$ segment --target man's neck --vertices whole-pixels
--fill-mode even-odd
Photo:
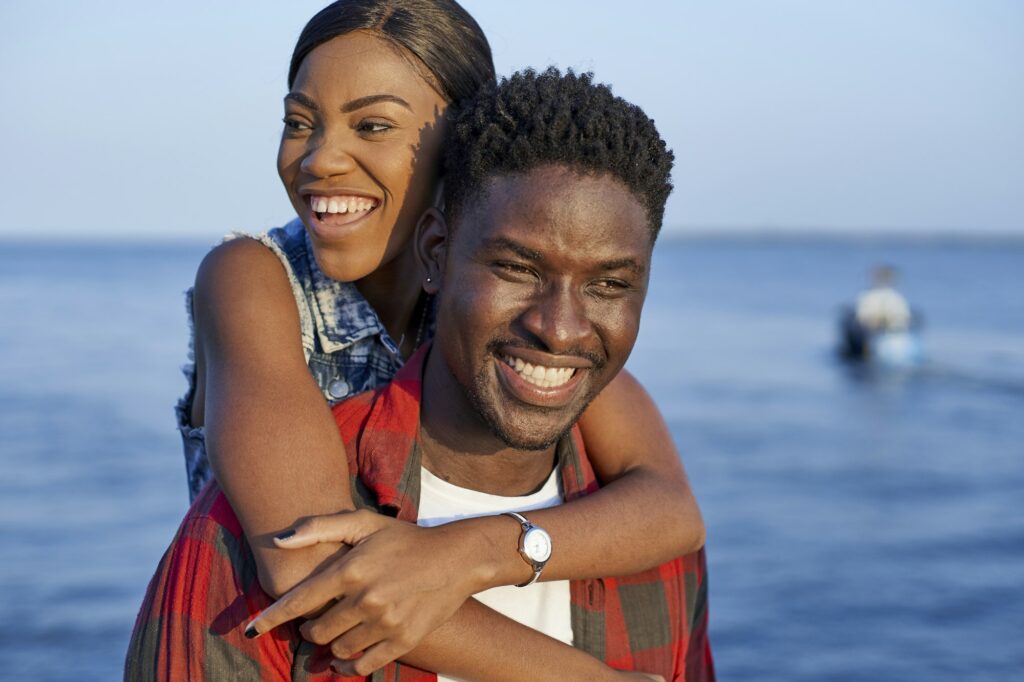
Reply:
[[[539,451],[522,450],[510,447],[495,435],[470,404],[462,389],[451,375],[439,350],[432,348],[426,362],[423,378],[419,439],[424,466],[432,473],[454,485],[491,494],[505,496],[521,496],[537,491],[547,479],[554,465],[555,446]]]

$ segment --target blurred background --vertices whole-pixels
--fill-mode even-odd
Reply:
[[[674,431],[707,520],[713,644],[721,680],[1010,680],[1024,669],[1024,196],[1024,6],[1013,0],[742,1],[613,3],[465,0],[491,41],[499,73],[551,64],[590,71],[651,114],[676,154],[675,188],[659,244],[641,338],[629,365],[654,394]],[[182,390],[187,331],[182,297],[204,252],[230,230],[260,231],[291,219],[274,164],[289,55],[303,24],[324,2],[180,2],[166,5],[96,0],[0,4],[0,125],[7,133],[0,175],[0,663],[2,678],[116,680],[144,588],[187,505],[184,468],[171,408]],[[899,268],[901,290],[927,323],[914,334],[923,351],[911,364],[845,363],[837,360],[838,320],[880,262]]]

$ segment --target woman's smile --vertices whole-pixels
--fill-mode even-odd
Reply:
[[[361,228],[363,223],[374,214],[381,204],[379,199],[365,195],[343,191],[338,194],[315,193],[307,195],[307,212],[300,216],[319,240],[325,243],[345,238]]]

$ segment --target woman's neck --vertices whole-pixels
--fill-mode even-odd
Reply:
[[[388,334],[400,344],[403,356],[408,356],[412,351],[425,323],[422,312],[416,308],[422,289],[423,274],[410,245],[389,262],[381,266],[369,275],[355,282],[356,287],[377,313]]]

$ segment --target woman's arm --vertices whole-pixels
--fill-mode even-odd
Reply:
[[[520,529],[517,522],[502,516],[474,518],[428,529],[361,512],[314,519],[299,526],[281,546],[303,547],[310,543],[339,541],[359,546],[343,559],[332,563],[273,605],[252,622],[254,633],[262,633],[344,595],[339,602],[302,628],[312,642],[332,645],[339,652],[355,652],[378,644],[379,665],[400,656],[450,618],[469,595],[499,585],[517,584],[530,578],[533,572],[516,551]],[[543,580],[591,578],[636,573],[695,550],[703,544],[703,523],[668,431],[649,396],[631,375],[623,373],[592,403],[582,424],[595,469],[607,486],[589,496],[554,508],[527,512],[529,518],[552,535],[554,552],[543,573]],[[461,646],[452,639],[446,653],[426,661],[428,670],[440,665]],[[415,561],[394,562],[395,556],[416,557]],[[439,637],[431,651],[443,650],[444,641]]]
[[[208,456],[217,478],[237,514],[257,560],[260,583],[269,594],[280,595],[311,574],[324,560],[340,551],[338,545],[323,544],[288,553],[275,547],[270,538],[304,517],[353,509],[348,466],[342,443],[329,408],[308,369],[302,348],[298,312],[287,275],[277,256],[254,239],[237,239],[218,246],[207,255],[197,272],[193,302],[197,372],[194,421],[206,424]]]
[[[457,615],[425,638],[416,649],[402,658],[403,662],[452,677],[477,682],[515,682],[550,679],[591,682],[664,681],[662,677],[652,674],[615,670],[590,655],[507,618],[471,598],[458,610]],[[373,652],[367,651],[362,662],[358,659],[335,662],[335,670],[350,675],[368,675],[380,666],[374,664]],[[449,646],[458,641],[459,647]]]
[[[705,529],[701,514],[670,432],[655,403],[634,376],[624,369],[594,400],[579,420],[588,457],[603,488],[597,493],[560,507],[528,513],[532,522],[548,530],[559,545],[544,571],[547,579],[593,577],[628,574],[648,569],[672,558],[698,550],[704,545]],[[587,547],[575,543],[585,538]],[[588,555],[596,563],[588,564]]]

